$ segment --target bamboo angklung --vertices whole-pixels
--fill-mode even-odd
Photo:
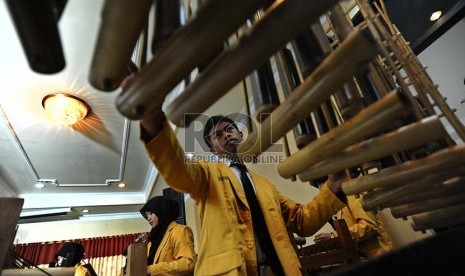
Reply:
[[[464,171],[465,167],[460,167],[462,173],[456,175],[461,175],[456,177],[450,178],[443,182],[439,184],[437,183],[430,187],[420,187],[416,186],[416,190],[412,189],[413,192],[408,194],[401,197],[397,197],[390,205],[393,206],[397,206],[410,203],[417,202],[417,203],[421,201],[439,197],[442,196],[448,196],[465,193],[465,175]]]
[[[366,106],[378,100],[386,95],[390,91],[396,87],[390,86],[383,81],[385,79],[380,75],[381,71],[376,70],[377,63],[370,63],[367,67],[366,72],[358,72],[355,77],[358,84],[362,91]],[[343,41],[349,35],[353,28],[351,22],[344,13],[340,4],[336,5],[328,12],[330,23],[336,36],[338,37],[339,41]],[[344,113],[344,108],[341,108],[341,112]]]
[[[106,0],[102,12],[99,32],[93,55],[89,76],[89,83],[94,87],[103,91],[112,91],[118,88],[126,76],[126,70],[135,46],[147,20],[152,3],[150,0],[142,0],[133,2],[124,0]]]
[[[351,145],[374,134],[383,129],[395,119],[410,113],[410,103],[406,97],[402,94],[397,92],[392,92],[381,100],[364,109],[357,115],[350,120],[326,133],[318,139],[292,155],[282,163],[278,165],[278,172],[282,177],[287,178],[294,174],[298,174],[310,167]],[[272,134],[275,135],[275,127]]]
[[[408,184],[402,183],[397,183],[395,187],[390,189],[377,189],[366,194],[363,199],[362,205],[365,210],[371,210],[390,207],[397,204],[410,202],[405,200],[417,194],[426,189],[429,190],[433,186],[457,176],[465,174],[465,168],[463,167],[456,168],[454,167],[442,171],[436,174],[428,175],[412,181]]]
[[[342,190],[347,195],[354,195],[380,187],[387,187],[391,185],[400,185],[400,183],[406,183],[429,174],[439,173],[439,172],[452,166],[465,165],[465,146],[461,145],[462,146],[454,146],[437,152],[425,158],[406,162],[396,166],[384,169],[379,172],[354,179],[349,180],[343,183]]]
[[[325,44],[321,43],[316,36],[314,29],[315,28],[308,29],[298,36],[291,42],[296,56],[297,64],[299,65],[303,80],[304,79],[309,76],[331,51],[331,48],[324,48]],[[313,111],[313,115],[315,122],[314,126],[318,131],[319,135],[326,133],[329,129],[322,107],[318,107]],[[301,148],[306,145],[299,143]],[[312,27],[317,24],[311,24]]]
[[[337,1],[332,0],[319,2],[303,0],[277,1],[268,9],[265,15],[252,30],[249,36],[243,38],[241,42],[235,47],[225,51],[221,57],[217,59],[167,108],[167,119],[179,126],[186,126],[199,115],[203,112],[244,78],[266,61],[275,53],[281,49],[310,23]],[[185,116],[186,112],[193,116]]]
[[[301,83],[300,79],[291,50],[286,48],[279,52],[276,56],[277,65],[285,98],[286,99],[289,97],[291,92]],[[310,117],[308,117],[296,125],[293,129],[296,145],[298,149],[302,148],[309,143],[317,138],[317,136],[315,128]]]
[[[51,74],[59,72],[65,67],[65,61],[59,32],[57,24],[58,16],[54,12],[56,2],[51,0],[37,0],[33,1],[27,0],[5,0],[6,4],[28,62],[31,69],[38,73],[47,74]]]
[[[155,8],[155,22],[154,33],[152,41],[151,50],[154,54],[161,46],[181,25],[180,20],[180,0],[154,0]]]
[[[285,101],[260,125],[261,131],[255,131],[248,135],[247,139],[238,146],[239,158],[249,154],[256,155],[269,148],[271,144],[275,142],[294,126],[305,118],[309,112],[313,111],[317,107],[329,98],[332,92],[349,79],[358,68],[376,56],[377,50],[370,38],[369,34],[357,29],[344,44],[329,56],[325,60],[300,86],[295,89],[287,100]],[[279,120],[272,121],[273,118],[279,118]]]
[[[342,170],[360,165],[365,162],[375,160],[391,154],[423,145],[429,142],[441,139],[447,136],[447,132],[438,117],[434,116],[404,127],[378,137],[367,140],[352,146],[337,154],[317,164],[300,174],[299,177],[302,181],[306,181],[328,175]]]
[[[250,76],[251,85],[255,108],[255,118],[260,122],[262,121],[280,104],[271,66],[270,62],[268,61],[253,72]]]
[[[218,49],[222,46],[224,41],[259,8],[266,3],[261,0],[239,0],[235,1],[223,0],[206,1],[197,11],[195,16],[171,36],[157,52],[153,59],[136,75],[128,89],[119,95],[116,102],[117,109],[125,116],[131,119],[139,119],[157,109],[162,105],[167,94],[194,69],[208,59]]]
[[[465,213],[465,203],[460,205],[454,206],[440,209],[423,213],[412,216],[412,226],[414,230],[418,231],[422,231],[427,229],[443,227],[448,226],[460,225],[465,223],[465,216],[462,215]]]
[[[392,207],[391,212],[394,218],[401,218],[421,213],[438,209],[443,208],[449,207],[461,204],[465,204],[465,192],[463,188],[461,191],[456,190],[454,194],[445,195],[440,193],[433,195],[433,198],[427,199],[421,202],[409,203]]]

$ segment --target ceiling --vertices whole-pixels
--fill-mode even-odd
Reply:
[[[439,1],[435,0],[387,0],[385,4],[386,8],[391,19],[401,32],[407,41],[411,41],[411,46],[415,53],[418,54],[431,44],[435,40],[444,33],[451,27],[464,17],[465,13],[465,0],[443,0]],[[442,11],[442,18],[436,21],[430,21],[429,19],[432,13],[438,11]]]
[[[106,93],[96,90],[89,85],[87,78],[98,30],[102,1],[69,1],[58,24],[67,67],[58,73],[49,75],[35,73],[29,67],[21,45],[3,0],[0,5],[0,31],[2,39],[0,46],[0,57],[3,63],[0,69],[2,88],[0,99],[3,116],[0,121],[2,125],[0,133],[0,181],[3,193],[9,196],[18,196],[25,198],[24,209],[37,208],[72,207],[79,211],[85,207],[91,207],[92,213],[100,213],[95,206],[102,206],[102,211],[130,212],[138,209],[137,204],[143,203],[151,188],[156,175],[138,139],[138,124],[127,120],[117,112],[114,102],[118,92]],[[86,119],[72,126],[60,126],[47,117],[42,107],[42,98],[50,93],[65,92],[79,97],[85,100],[92,110]],[[58,186],[47,183],[43,189],[38,189],[34,186],[39,179],[57,180]],[[115,184],[106,185],[111,180],[122,180],[126,185],[123,190]],[[122,154],[127,143],[127,155]],[[122,206],[110,210],[108,206]]]
[[[18,196],[25,199],[21,222],[31,222],[72,218],[83,216],[113,217],[130,213],[138,215],[138,211],[153,191],[157,173],[146,155],[145,150],[139,139],[139,122],[126,120],[115,108],[115,99],[121,91],[103,92],[95,89],[88,82],[89,69],[98,32],[100,15],[104,0],[85,1],[69,0],[58,23],[61,41],[67,66],[57,74],[36,74],[29,66],[4,1],[0,2],[0,32],[2,36],[0,47],[0,77],[2,90],[0,96],[0,196]],[[42,106],[42,100],[47,94],[64,92],[78,97],[86,101],[91,108],[91,112],[83,121],[71,126],[60,125],[51,120],[46,114]],[[227,95],[207,111],[213,114],[236,112],[240,110],[242,103],[241,94],[232,92]],[[38,189],[34,186],[40,179],[45,183],[45,188]],[[124,188],[117,187],[120,182],[127,184]],[[81,213],[82,209],[90,209],[88,214]],[[174,97],[167,97],[168,102]]]
[[[0,72],[0,196],[25,198],[22,222],[28,222],[72,218],[83,216],[115,216],[119,214],[136,214],[140,208],[152,194],[157,177],[157,172],[151,164],[139,139],[139,127],[137,122],[127,120],[116,110],[115,99],[121,91],[103,92],[95,89],[88,82],[89,70],[99,26],[100,15],[104,0],[87,1],[69,0],[58,23],[61,41],[67,67],[56,74],[39,74],[31,70],[4,1],[0,3],[0,58],[2,62]],[[72,126],[63,126],[57,124],[47,117],[42,107],[42,100],[47,94],[63,92],[77,96],[85,100],[92,110],[84,120]],[[223,114],[238,112],[242,109],[242,96],[239,89],[235,88],[208,110],[207,114]],[[42,180],[46,186],[41,189],[36,189],[35,184]],[[59,214],[52,217],[42,217],[48,213]],[[127,184],[124,188],[117,187],[120,182]],[[89,209],[90,213],[84,214],[80,212],[84,209]]]

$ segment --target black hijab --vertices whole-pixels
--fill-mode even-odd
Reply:
[[[55,260],[58,260],[58,256],[60,256],[66,258],[66,259],[62,264],[63,267],[73,267],[82,260],[82,259],[84,255],[84,250],[83,245],[72,242],[66,242],[61,249],[56,252],[55,256]]]
[[[145,212],[152,212],[157,216],[159,221],[157,225],[153,228],[150,233],[150,237],[151,245],[147,259],[147,265],[152,265],[154,260],[155,254],[170,223],[178,218],[180,208],[178,203],[174,200],[161,196],[157,196],[150,199],[142,208],[140,212],[145,219],[147,219],[147,216]]]

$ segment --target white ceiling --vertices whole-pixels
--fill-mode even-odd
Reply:
[[[0,67],[0,196],[14,197],[18,196],[25,199],[23,213],[34,210],[48,210],[61,207],[72,208],[70,215],[83,215],[80,211],[85,208],[92,210],[87,216],[130,213],[137,212],[151,195],[157,175],[156,171],[145,154],[145,150],[139,140],[139,127],[137,122],[128,121],[117,111],[114,103],[117,95],[122,91],[102,92],[91,87],[87,79],[99,26],[100,15],[104,1],[100,0],[87,1],[69,0],[59,22],[59,29],[66,62],[66,68],[59,73],[48,75],[35,73],[29,67],[24,53],[4,1],[0,2],[0,59],[3,63]],[[47,117],[42,107],[43,96],[57,92],[65,92],[79,97],[85,100],[93,111],[82,121],[72,126],[60,126]],[[240,111],[242,101],[240,90],[228,94],[207,112],[214,114]],[[46,184],[45,188],[39,190],[34,186],[39,179],[56,179],[60,185]],[[126,184],[125,188],[119,188],[116,184],[106,185],[107,180],[120,180]],[[124,150],[127,141],[127,155],[122,154]]]
[[[114,102],[119,91],[108,93],[97,91],[88,84],[87,77],[99,26],[100,12],[104,1],[69,1],[59,22],[59,27],[66,63],[65,69],[58,73],[50,75],[39,74],[31,71],[3,0],[0,5],[0,32],[2,36],[0,47],[0,58],[2,62],[0,69],[1,86],[0,101],[4,116],[0,120],[0,152],[1,156],[0,175],[1,192],[7,196],[19,196],[25,198],[24,209],[60,207],[84,207],[135,204],[142,204],[150,191],[155,176],[151,165],[138,139],[138,124],[127,122],[128,128],[127,152],[125,169],[121,171],[123,145],[125,138],[125,118],[117,112]],[[85,120],[71,127],[58,125],[46,116],[41,104],[42,99],[46,94],[64,92],[80,97],[88,103],[92,110]],[[56,179],[62,187],[49,184],[41,190],[34,187],[38,179]],[[107,180],[120,179],[121,175],[126,186],[123,190],[114,184],[105,186]],[[114,212],[126,212],[135,209],[126,207],[115,208]],[[71,184],[79,184],[80,187],[69,187]],[[23,151],[17,146],[23,146]],[[26,158],[30,160],[30,167]]]

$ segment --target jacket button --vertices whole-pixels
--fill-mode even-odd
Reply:
[[[246,242],[247,247],[250,249],[252,249],[254,245],[254,243],[252,242]]]

